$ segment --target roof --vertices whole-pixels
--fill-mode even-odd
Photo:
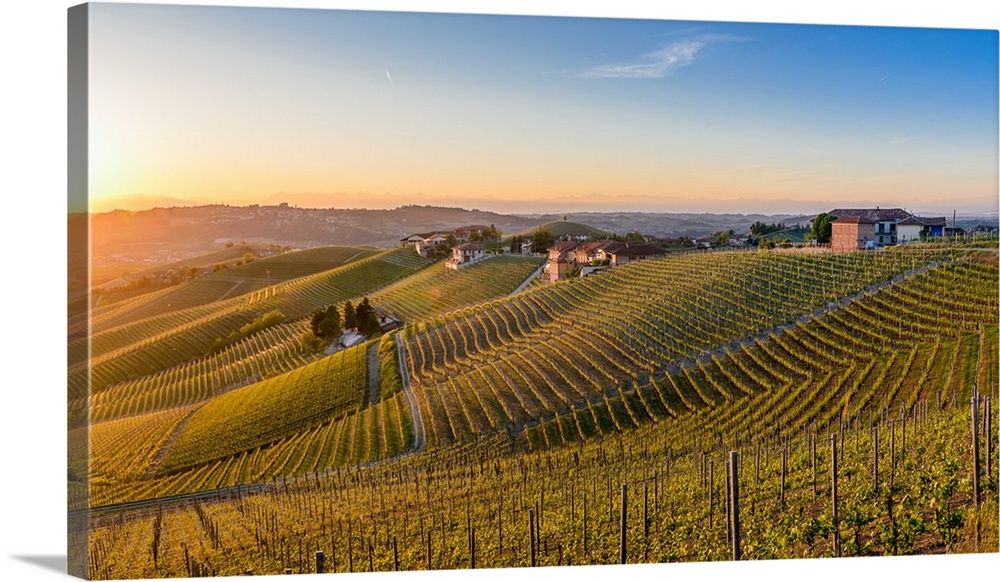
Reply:
[[[863,217],[857,216],[844,216],[833,221],[834,224],[854,223],[865,224],[873,224],[877,221]]]
[[[480,250],[485,250],[485,245],[480,242],[469,242],[467,243],[460,244],[453,247],[455,249],[471,251]]]
[[[900,225],[938,226],[946,226],[947,222],[946,217],[932,217],[934,218],[924,217],[912,216],[899,222]]]
[[[551,251],[565,252],[573,249],[582,243],[574,241],[560,241],[555,244],[546,250]]]
[[[828,212],[839,219],[847,217],[857,217],[861,219],[853,222],[868,223],[872,223],[886,221],[898,221],[913,216],[908,212],[899,208],[882,209],[878,208],[870,209],[835,209]]]
[[[613,249],[609,248],[604,249],[608,253],[620,256],[648,256],[652,255],[665,254],[665,250],[657,246],[646,243],[621,243]]]

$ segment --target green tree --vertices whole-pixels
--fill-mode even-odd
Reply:
[[[327,317],[318,325],[319,336],[328,339],[335,339],[341,337],[342,331],[339,318],[333,318]]]
[[[346,329],[353,329],[357,328],[356,310],[349,300],[344,305],[343,328]]]
[[[555,243],[555,236],[547,229],[540,229],[535,232],[532,238],[532,248],[533,252],[540,253],[546,252],[549,247]]]
[[[830,243],[832,235],[832,223],[837,217],[825,212],[816,216],[812,222],[812,227],[810,231],[810,238],[817,240],[818,243]]]
[[[255,256],[252,252],[247,252],[243,255],[242,259],[244,263],[249,263],[254,261],[255,260]]]
[[[323,343],[321,339],[315,335],[305,331],[299,338],[299,346],[302,351],[308,353],[314,353],[318,352],[322,349]]]
[[[356,314],[357,328],[359,332],[367,337],[375,337],[380,331],[380,327],[375,309],[370,303],[368,298],[364,297],[360,304],[356,307]]]
[[[317,337],[321,335],[319,329],[320,324],[326,319],[326,311],[320,310],[314,313],[311,319],[310,323],[310,327],[313,335]]]

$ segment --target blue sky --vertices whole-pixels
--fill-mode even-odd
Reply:
[[[136,194],[233,203],[261,202],[277,194],[327,194],[331,205],[388,207],[414,202],[450,204],[508,211],[610,210],[811,212],[851,204],[902,206],[919,211],[995,211],[997,206],[997,31],[613,19],[98,4],[92,12],[92,198],[97,208]]]

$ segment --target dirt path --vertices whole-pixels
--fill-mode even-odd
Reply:
[[[369,347],[367,353],[368,384],[369,402],[372,405],[376,404],[381,400],[380,377],[380,361],[378,355],[378,342],[374,342]]]
[[[414,443],[411,452],[421,452],[426,447],[426,438],[425,429],[420,406],[412,389],[409,373],[406,361],[405,350],[401,337],[402,333],[396,333],[395,339],[397,347],[398,362],[400,375],[402,380],[403,390],[410,412],[414,435]]]

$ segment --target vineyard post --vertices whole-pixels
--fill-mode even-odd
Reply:
[[[984,411],[985,415],[985,427],[986,457],[986,473],[988,480],[992,473],[992,449],[993,445],[992,430],[991,397],[986,395],[985,402],[985,407]]]
[[[730,490],[731,499],[729,504],[731,509],[731,520],[732,556],[734,561],[741,560],[740,537],[739,505],[738,470],[738,451],[731,451],[729,460]]]
[[[535,546],[536,538],[535,529],[534,509],[529,507],[528,510],[529,532],[529,563],[530,567],[535,567],[536,563],[536,553]]]
[[[621,483],[621,495],[620,526],[620,564],[625,564],[627,556],[627,483]]]
[[[760,481],[760,447],[761,449],[760,441],[757,441],[756,445],[755,458],[755,485],[759,485]]]
[[[353,572],[353,553],[352,530],[352,526],[353,520],[348,520],[348,544],[349,572]]]
[[[896,421],[892,420],[889,424],[890,430],[890,478],[889,482],[891,488],[894,484],[895,464],[896,457],[895,446],[895,429]]]
[[[470,568],[475,570],[476,566],[476,547],[475,532],[475,528],[471,528],[469,532],[469,540],[470,562]]]
[[[315,551],[315,563],[316,573],[320,574],[324,573],[324,562],[325,556],[323,551]]]
[[[292,573],[292,568],[284,568],[283,573],[285,575],[291,575]]]
[[[818,493],[817,486],[817,473],[816,450],[816,435],[811,433],[810,438],[812,473],[812,483],[814,496]]]
[[[873,437],[873,490],[877,492],[879,484],[879,469],[878,465],[879,457],[879,437],[878,424],[874,425],[872,431]]]
[[[906,415],[905,410],[901,416],[901,456],[904,460],[906,456]]]
[[[582,523],[583,545],[583,550],[585,555],[588,554],[588,543],[587,520],[587,494],[584,490],[582,504],[583,502],[582,513]]]
[[[837,477],[837,433],[831,434],[831,491],[834,545],[835,556],[840,557],[841,553],[839,529],[838,502]]]
[[[502,517],[502,497],[498,502],[497,517],[498,539],[498,548],[499,554],[502,560],[503,552],[503,540]]]
[[[644,539],[648,540],[649,532],[648,507],[648,481],[643,481],[643,523]]]
[[[729,544],[732,542],[731,511],[731,475],[730,471],[731,467],[731,463],[724,463],[725,474],[724,477],[725,488],[724,499],[724,513],[726,537],[726,543]]]
[[[374,572],[373,565],[373,549],[371,539],[369,539],[367,543],[368,553],[369,568],[369,572]]]
[[[426,536],[426,568],[428,571],[432,569],[432,563],[431,540],[431,532],[432,531],[428,530]]]
[[[714,465],[710,461],[709,468],[709,488],[708,492],[709,518],[709,529],[712,529],[714,518]]]
[[[398,571],[399,569],[398,553],[397,540],[396,536],[393,536],[392,540],[393,558],[394,567],[394,571]]]
[[[975,507],[979,508],[980,496],[979,456],[978,413],[978,397],[974,396],[971,400],[971,413],[972,417],[971,421],[972,437],[973,485],[973,495]]]
[[[781,470],[780,495],[780,505],[783,509],[785,505],[785,489],[786,485],[787,463],[787,445],[782,449]]]

